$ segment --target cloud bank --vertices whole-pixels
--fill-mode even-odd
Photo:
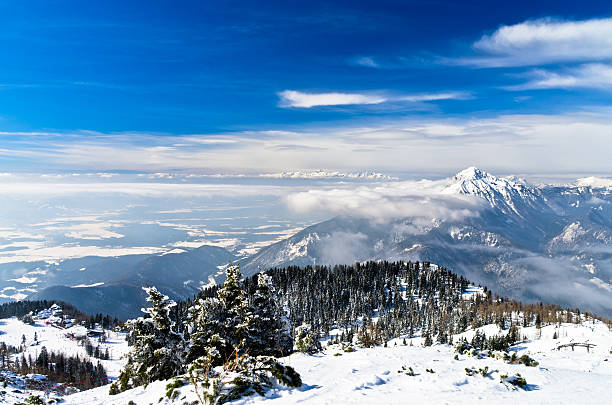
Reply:
[[[392,175],[397,172],[449,174],[469,166],[485,167],[489,171],[523,173],[567,173],[610,174],[609,151],[612,147],[612,119],[609,109],[592,110],[588,113],[581,112],[545,115],[502,115],[479,119],[443,117],[433,119],[419,117],[364,122],[359,120],[343,122],[341,127],[334,124],[312,124],[298,128],[288,127],[265,131],[242,131],[212,134],[173,135],[168,134],[126,133],[113,134],[89,132],[60,133],[49,135],[4,137],[0,155],[0,172],[12,171],[16,163],[31,170],[106,173],[119,170],[156,173],[173,172],[243,174],[280,173],[290,168],[294,171],[311,171],[318,168],[341,172],[372,170]],[[0,180],[0,190],[6,192],[20,192],[14,176],[2,176]],[[138,189],[158,194],[159,187],[144,182]],[[116,183],[112,186],[130,193],[134,185]],[[77,193],[79,186],[67,183],[65,178],[60,181]],[[87,189],[104,191],[104,183],[99,183]],[[192,186],[202,193],[208,192],[205,186]],[[231,193],[233,187],[218,186]],[[41,189],[51,187],[41,182]],[[169,189],[177,186],[159,186]]]
[[[448,183],[447,180],[435,181],[421,180],[423,181],[394,182],[378,185],[327,189],[312,189],[307,191],[290,194],[285,200],[290,209],[298,213],[326,213],[330,215],[341,215],[361,217],[382,221],[411,217],[416,218],[413,222],[414,225],[427,227],[434,221],[456,221],[479,215],[479,211],[483,208],[482,202],[470,196],[464,195],[452,195],[443,192]]]

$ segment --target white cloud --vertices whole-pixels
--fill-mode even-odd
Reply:
[[[306,93],[293,90],[286,90],[278,94],[281,100],[281,106],[286,107],[310,108],[320,106],[356,105],[380,104],[387,101],[387,98],[381,96],[355,93],[341,93],[337,92],[323,93]]]
[[[365,56],[358,58],[355,62],[355,63],[362,66],[376,68],[380,67],[380,66],[374,59],[370,57]]]
[[[526,74],[533,79],[526,83],[518,85],[505,87],[510,90],[546,89],[559,88],[567,89],[574,88],[592,88],[612,91],[612,66],[603,64],[585,64],[577,67],[570,68],[562,72],[555,72],[547,70],[538,69]]]
[[[490,35],[485,35],[473,44],[474,49],[485,54],[481,57],[464,58],[455,63],[485,67],[518,66],[526,66],[565,62],[599,61],[612,59],[612,18],[593,19],[578,21],[561,21],[548,18],[526,21],[518,24],[500,27]]]
[[[446,100],[452,99],[457,100],[463,100],[471,97],[469,93],[465,92],[449,92],[425,94],[399,95],[382,95],[378,94],[346,93],[333,92],[327,93],[306,93],[293,90],[286,90],[278,94],[281,100],[280,106],[287,107],[308,108],[326,106],[357,105],[368,105],[379,104],[389,102],[420,102]]]
[[[334,215],[343,215],[358,216],[382,221],[390,219],[413,217],[419,218],[412,223],[418,226],[427,227],[432,225],[432,220],[459,220],[467,217],[478,216],[482,206],[480,201],[470,196],[449,194],[444,191],[449,182],[446,180],[434,181],[423,180],[418,182],[412,181],[394,182],[372,186],[351,186],[329,190],[323,189],[312,189],[307,191],[290,194],[286,199],[287,206],[297,213],[322,213]]]

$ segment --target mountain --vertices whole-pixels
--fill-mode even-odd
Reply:
[[[413,209],[406,209],[407,214],[384,215],[388,205],[368,207],[371,212],[381,213],[380,217],[345,214],[311,226],[286,239],[266,247],[240,263],[244,274],[251,275],[263,269],[293,265],[351,264],[356,261],[377,260],[422,260],[438,263],[512,298],[531,301],[546,301],[593,311],[608,316],[612,315],[612,187],[603,180],[582,180],[570,185],[534,185],[514,176],[499,177],[471,166],[449,178],[433,182],[428,193],[416,196],[413,205],[428,208],[418,216]],[[163,255],[140,255],[111,258],[84,258],[43,265],[30,276],[9,282],[32,286],[31,299],[58,299],[65,300],[88,312],[104,312],[123,317],[136,316],[144,303],[143,285],[156,285],[173,299],[192,297],[212,277],[223,277],[223,266],[236,259],[230,252],[218,247],[205,246],[199,249],[181,250]],[[398,197],[392,202],[399,206],[408,197]],[[432,209],[443,203],[443,209]],[[6,268],[7,275],[14,268]],[[390,182],[383,187],[394,187]]]
[[[435,198],[464,198],[476,204],[465,208],[471,215],[443,218],[431,217],[425,222],[422,217],[409,216],[390,219],[370,218],[343,215],[307,228],[293,236],[263,249],[243,264],[245,274],[252,274],[263,268],[294,265],[350,263],[369,260],[428,260],[450,268],[479,283],[488,285],[500,294],[529,301],[543,300],[573,307],[577,306],[606,315],[612,315],[612,191],[610,187],[579,184],[562,186],[534,185],[515,177],[498,177],[472,166],[441,182]]]
[[[199,248],[160,255],[115,258],[98,261],[93,265],[80,271],[65,271],[66,267],[62,262],[63,274],[67,274],[61,283],[51,284],[27,297],[32,300],[51,299],[60,300],[72,303],[86,313],[103,313],[126,319],[140,316],[140,308],[146,306],[146,295],[142,290],[142,286],[154,285],[165,294],[176,301],[192,297],[199,292],[202,286],[209,283],[211,279],[222,274],[225,266],[231,261],[235,261],[236,257],[223,248],[211,246],[203,246]],[[59,277],[50,279],[59,281]]]

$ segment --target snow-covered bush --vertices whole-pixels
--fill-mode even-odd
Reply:
[[[317,352],[321,350],[320,341],[319,343],[318,337],[314,334],[310,325],[305,323],[295,328],[295,344],[297,350],[303,353],[312,354]]]
[[[500,378],[500,382],[508,387],[513,386],[511,387],[516,387],[523,388],[527,386],[527,383],[525,379],[521,375],[517,373],[516,375],[508,377],[507,375],[501,375]]]
[[[204,404],[222,404],[246,396],[255,394],[264,395],[266,390],[279,384],[291,387],[298,387],[302,385],[300,376],[292,367],[283,365],[272,356],[262,356],[254,357],[245,353],[228,360],[221,366],[210,368],[210,362],[197,362],[193,364],[189,372],[189,377],[194,387],[199,400]]]

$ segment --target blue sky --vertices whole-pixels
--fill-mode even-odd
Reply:
[[[494,170],[526,172],[611,172],[604,150],[612,150],[612,119],[608,119],[612,92],[612,12],[609,2],[530,1],[496,2],[483,1],[271,2],[178,2],[148,1],[87,3],[62,1],[0,2],[2,62],[0,66],[0,171],[99,170],[243,172],[322,168],[349,170],[432,171],[431,160],[443,160],[436,166],[442,171],[478,164]]]

